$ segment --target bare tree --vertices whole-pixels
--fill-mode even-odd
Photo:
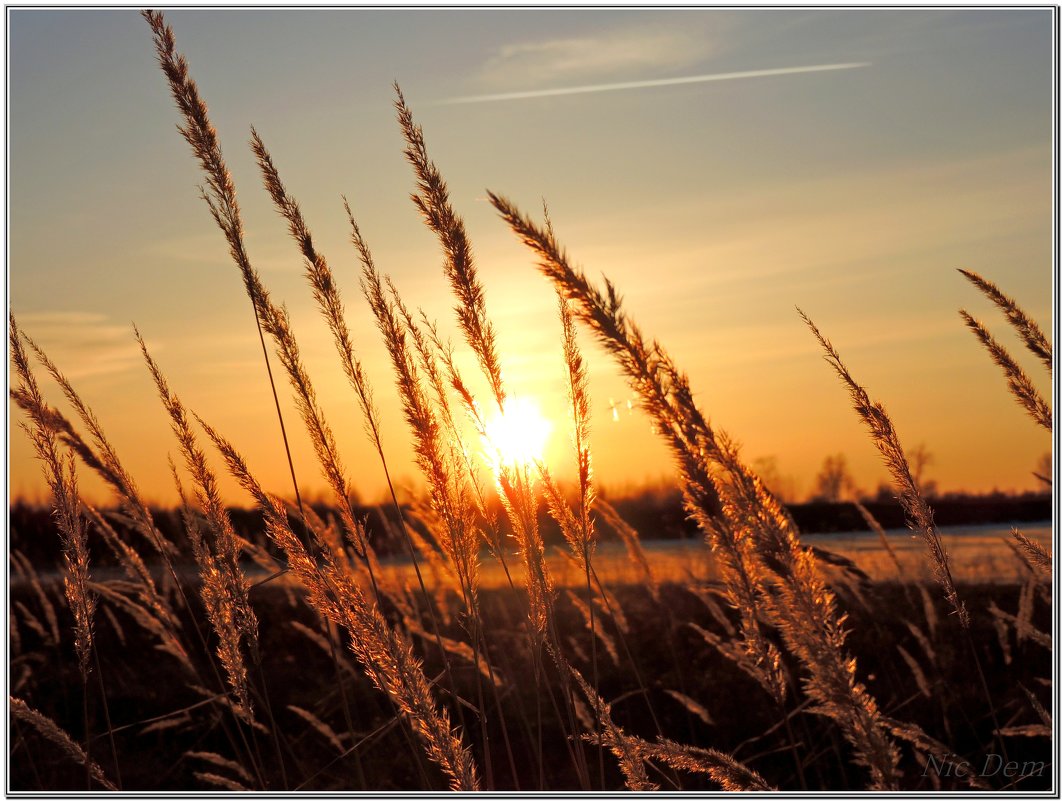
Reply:
[[[923,441],[915,446],[906,452],[907,457],[915,484],[925,497],[934,497],[937,493],[937,482],[926,478],[926,468],[936,460]]]
[[[1032,474],[1038,479],[1049,489],[1052,487],[1052,456],[1050,452],[1045,452],[1038,461],[1037,466]]]
[[[846,494],[855,494],[856,488],[854,480],[850,474],[844,454],[839,453],[834,455],[827,456],[816,479],[816,491],[813,499],[828,502],[835,503],[841,500]]]

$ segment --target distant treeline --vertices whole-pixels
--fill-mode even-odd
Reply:
[[[1033,493],[1010,495],[995,493],[988,495],[949,495],[931,499],[936,521],[940,526],[1037,522],[1052,519],[1051,494]],[[609,500],[625,520],[646,540],[701,539],[697,526],[687,519],[678,491],[654,490],[639,495]],[[22,551],[34,564],[44,566],[59,564],[61,557],[59,539],[50,510],[16,501],[9,509],[10,549]],[[788,509],[804,535],[862,530],[867,527],[856,508],[849,502],[836,503],[818,501],[788,505]],[[393,507],[362,506],[357,510],[364,520],[377,553],[383,558],[405,554],[403,541],[396,537],[398,517]],[[263,530],[262,517],[258,511],[233,507],[229,511],[235,528],[240,535],[271,550]],[[866,499],[863,503],[885,529],[905,527],[903,512],[898,502]],[[160,509],[153,512],[159,530],[183,551],[187,550],[187,541],[178,511]],[[538,521],[546,544],[564,543],[555,523],[543,510]],[[113,559],[96,537],[90,536],[92,564],[112,565]],[[335,516],[326,504],[312,504],[315,512],[325,521]],[[615,534],[602,522],[598,522],[599,536],[604,540],[616,539]],[[406,509],[405,515],[412,525],[418,525]],[[127,530],[127,537],[136,538],[135,534]],[[124,529],[118,518],[116,528]]]
[[[1052,519],[1051,495],[1047,493],[1027,493],[1019,495],[993,493],[985,495],[950,494],[929,499],[937,525],[943,526],[1038,522]],[[678,491],[653,493],[620,500],[610,500],[628,522],[636,528],[645,539],[673,539],[700,536],[696,525],[685,519]],[[867,526],[855,506],[849,502],[813,501],[786,505],[787,509],[804,535],[865,530]],[[896,500],[864,499],[860,501],[886,529],[904,528],[906,524],[902,508]]]

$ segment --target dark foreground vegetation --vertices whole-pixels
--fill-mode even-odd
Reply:
[[[257,692],[267,692],[283,761],[282,772],[271,734],[246,728],[239,733],[228,708],[207,689],[194,687],[176,660],[154,648],[152,638],[123,613],[105,608],[95,628],[119,767],[113,766],[104,711],[90,688],[91,755],[128,790],[215,789],[222,779],[259,787],[250,762],[260,762],[262,786],[272,789],[359,790],[446,789],[448,780],[412,746],[386,697],[371,687],[345,647],[338,651],[338,679],[322,621],[291,586],[276,582],[255,589],[252,596],[260,620],[261,680]],[[1055,767],[1049,737],[1027,736],[1041,721],[1034,709],[1049,702],[1050,650],[1036,639],[1050,624],[1049,607],[1012,586],[961,586],[972,613],[971,633],[999,724],[1011,735],[997,738],[961,628],[931,587],[885,583],[864,586],[837,584],[849,621],[848,647],[859,663],[859,674],[886,715],[920,727],[928,738],[949,743],[944,753],[904,749],[902,789],[1049,788]],[[612,600],[628,628],[597,618],[608,640],[599,640],[600,693],[610,703],[613,721],[629,733],[654,741],[661,732],[686,744],[725,750],[780,788],[861,789],[866,777],[835,725],[801,703],[775,704],[757,683],[708,641],[731,636],[732,615],[723,613],[714,588],[664,584],[655,592],[635,586],[612,587]],[[492,710],[488,732],[496,788],[578,789],[567,718],[554,675],[540,694],[528,655],[526,602],[521,591],[485,591],[481,608],[505,719]],[[29,586],[14,591],[18,636],[12,639],[11,690],[57,722],[78,742],[83,742],[82,685],[69,637],[52,640],[41,600]],[[16,723],[11,732],[11,789],[85,789],[85,771],[28,727]],[[475,713],[476,683],[470,661],[451,658],[452,674],[462,704],[453,704],[435,644],[419,635],[413,638],[440,695],[455,712],[462,707],[466,740],[483,763],[483,744]],[[586,620],[563,593],[556,606],[560,637],[577,668],[590,674]],[[706,778],[664,768],[649,777],[664,789],[714,789]],[[443,635],[458,641],[467,636],[444,604],[439,609]],[[607,755],[603,761],[605,787],[624,786],[615,761]],[[56,586],[44,588],[64,631],[70,626]],[[1003,625],[989,608],[1027,618],[1024,629]],[[582,743],[597,787],[599,749]]]

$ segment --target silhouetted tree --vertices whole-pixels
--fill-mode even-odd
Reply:
[[[1033,473],[1034,476],[1046,485],[1047,489],[1052,488],[1052,457],[1050,452],[1046,452],[1041,457],[1037,464],[1037,468]]]
[[[848,469],[846,458],[842,453],[827,456],[816,479],[816,493],[813,500],[835,503],[839,501],[847,494],[856,492],[855,483]]]
[[[937,482],[926,478],[925,474],[927,466],[934,462],[934,457],[923,441],[905,453],[907,457],[915,483],[925,497],[932,497],[937,495]]]

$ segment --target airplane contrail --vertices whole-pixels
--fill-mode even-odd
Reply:
[[[457,97],[438,101],[435,105],[466,104],[525,99],[599,92],[656,87],[727,80],[853,69],[870,66],[870,62],[843,63],[699,75],[640,81],[623,82],[483,95]]]

